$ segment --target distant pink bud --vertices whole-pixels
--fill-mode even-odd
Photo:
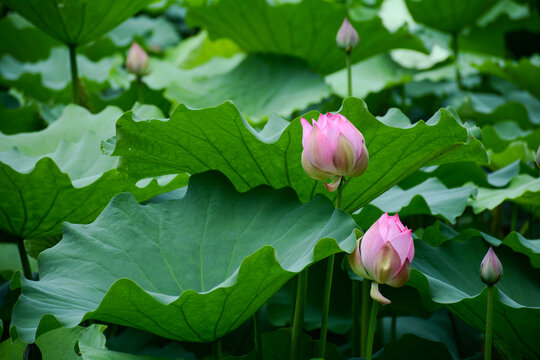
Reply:
[[[324,184],[329,191],[335,191],[339,185],[343,176],[359,176],[367,169],[369,157],[364,138],[360,131],[341,114],[320,114],[318,121],[313,121],[313,125],[301,117],[301,122],[303,129],[303,140],[302,165],[306,173],[315,180],[332,180]]]
[[[360,39],[358,34],[347,18],[345,18],[337,34],[336,39],[336,43],[339,48],[347,52],[351,52],[359,43]]]
[[[502,265],[500,261],[493,250],[491,246],[483,259],[481,263],[480,270],[480,276],[482,281],[488,285],[493,285],[497,283],[501,278],[503,274],[503,269]]]
[[[386,212],[369,228],[362,238],[357,241],[357,245],[354,251],[349,257],[349,262],[353,271],[359,276],[373,280],[377,283],[382,284],[387,284],[393,287],[400,287],[406,284],[410,275],[410,265],[414,256],[414,245],[412,237],[412,231],[403,225],[399,219],[399,215],[389,216]]]
[[[147,74],[148,61],[149,61],[147,53],[135,42],[132,44],[127,56],[126,65],[127,70],[132,73],[137,75],[142,76]]]

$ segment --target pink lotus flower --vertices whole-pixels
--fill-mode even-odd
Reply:
[[[336,43],[339,48],[347,52],[351,52],[360,42],[359,36],[357,32],[348,20],[349,19],[345,18],[337,34],[336,39]]]
[[[335,191],[339,185],[343,176],[360,176],[367,168],[369,157],[364,138],[360,131],[342,115],[329,113],[325,115],[321,114],[318,120],[313,122],[313,127],[306,119],[300,118],[303,129],[303,140],[302,165],[307,174],[315,180],[322,180],[331,179],[330,183],[325,183],[326,188],[330,191]]]
[[[370,279],[374,281],[371,288],[371,297],[382,304],[387,304],[391,302],[379,293],[378,284],[387,284],[393,287],[400,287],[406,284],[410,275],[410,265],[414,256],[414,245],[412,237],[412,231],[403,225],[400,221],[398,214],[390,217],[386,212],[370,227],[363,237],[357,241],[357,245],[353,253],[349,257],[349,262],[352,269],[356,274],[366,279]]]
[[[134,42],[131,46],[130,50],[129,50],[126,62],[126,69],[130,72],[139,76],[146,75],[147,71],[148,63],[149,61],[147,53],[140,47],[138,43]]]
[[[488,285],[492,286],[500,280],[503,274],[503,269],[502,265],[500,261],[493,250],[491,246],[482,261],[480,268],[480,276],[482,281]]]

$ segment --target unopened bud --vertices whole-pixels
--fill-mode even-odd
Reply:
[[[359,44],[360,40],[358,34],[347,18],[345,18],[337,34],[336,39],[336,43],[339,48],[347,52],[350,52]]]
[[[147,75],[148,59],[148,55],[135,41],[131,46],[130,50],[129,50],[126,62],[126,67],[128,71],[139,76]]]
[[[503,274],[503,269],[502,265],[500,261],[491,247],[490,247],[487,253],[482,261],[480,268],[480,276],[482,281],[488,285],[492,286],[498,282],[501,278]]]

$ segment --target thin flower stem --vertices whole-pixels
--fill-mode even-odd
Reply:
[[[260,310],[258,310],[253,316],[254,339],[255,347],[255,352],[256,360],[262,360],[263,358],[262,345],[262,341],[260,325]]]
[[[320,358],[325,358],[326,350],[326,344],[329,312],[330,302],[332,283],[333,271],[335,260],[335,256],[333,253],[328,259],[324,290],[322,311],[321,328],[320,336],[319,355]],[[336,202],[336,206],[339,210],[342,206],[342,199],[343,191],[345,184],[345,180],[346,179],[342,178],[338,187],[338,192]]]
[[[222,339],[215,340],[212,344],[213,360],[220,360],[222,359],[221,340]]]
[[[361,356],[366,357],[367,338],[369,323],[368,319],[369,313],[369,305],[371,300],[370,295],[370,283],[366,278],[362,282],[362,298],[361,305],[362,303],[361,314]]]
[[[352,279],[352,315],[353,319],[352,334],[352,357],[361,357],[361,347],[360,318],[360,282]]]
[[[326,275],[325,282],[323,303],[322,312],[321,329],[320,338],[319,357],[324,359],[326,354],[326,342],[327,334],[328,320],[330,301],[332,282],[333,271],[335,259],[335,255],[333,253],[328,259]]]
[[[303,328],[304,320],[304,315],[306,300],[307,285],[308,275],[308,269],[305,269],[298,274],[298,281],[296,301],[295,308],[295,313],[292,331],[290,354],[290,360],[301,360],[301,350],[300,341]]]
[[[136,81],[137,85],[138,101],[140,104],[144,104],[144,91],[143,87],[142,76],[138,75],[137,74]]]
[[[76,45],[69,45],[69,53],[71,73],[72,96],[72,103],[79,105],[79,88],[78,69],[76,55]]]
[[[459,90],[463,89],[462,77],[461,76],[459,60],[459,45],[458,41],[459,39],[459,35],[457,31],[452,33],[452,41],[454,54],[455,62],[455,76],[458,87]]]
[[[492,341],[493,319],[494,293],[494,289],[493,285],[487,285],[487,302],[486,325],[485,333],[484,360],[492,360]]]
[[[350,52],[346,52],[347,73],[348,89],[348,97],[351,97],[352,95],[352,76],[351,63]]]
[[[369,323],[369,327],[367,339],[366,355],[365,359],[367,360],[371,360],[372,358],[373,342],[374,340],[375,328],[377,322],[378,302],[373,300],[372,304]]]
[[[33,275],[24,243],[24,239],[20,238],[17,242],[18,249],[23,270],[23,273],[26,279],[33,279]]]

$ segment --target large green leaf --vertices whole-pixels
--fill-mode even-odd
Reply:
[[[483,73],[495,75],[511,82],[530,93],[537,98],[540,99],[540,83],[537,81],[540,77],[540,55],[535,55],[529,59],[530,58],[523,58],[517,62],[493,58],[486,61],[479,65],[478,66],[478,70]]]
[[[155,180],[140,188],[116,172],[116,165],[119,159],[103,155],[100,148],[102,141],[113,136],[115,120],[122,114],[119,109],[110,107],[98,114],[93,115],[83,108],[71,105],[66,107],[61,117],[45,130],[33,133],[26,133],[9,136],[0,134],[0,211],[0,229],[21,238],[37,238],[61,234],[62,221],[86,223],[92,221],[115,194],[126,191],[132,192],[139,201],[145,200],[155,195],[185,185],[186,177],[179,176],[164,186],[160,186]]]
[[[69,45],[81,45],[96,39],[129,18],[151,1],[149,0],[94,0],[90,2],[86,0],[71,0],[67,1],[47,0],[1,0],[7,5],[16,11],[43,31],[62,42]]]
[[[484,14],[488,9],[494,5],[495,0],[476,0],[472,2],[465,0],[404,0],[408,8],[415,21],[422,23],[434,28],[447,32],[459,32],[466,26],[474,24],[482,14]]]
[[[192,176],[186,196],[182,199],[143,206],[136,203],[129,194],[121,194],[114,198],[95,222],[89,225],[65,224],[63,240],[56,246],[42,253],[39,258],[40,282],[22,280],[22,294],[13,313],[12,324],[23,340],[31,342],[35,336],[62,324],[71,328],[86,319],[94,319],[139,328],[167,338],[199,342],[211,341],[228,333],[247,319],[290,278],[311,264],[334,253],[351,250],[355,247],[354,221],[343,212],[336,209],[325,197],[317,197],[307,204],[301,204],[290,190],[276,191],[265,186],[240,195],[223,176],[216,172]]]
[[[275,188],[292,187],[297,193],[301,201],[309,201],[317,192],[333,198],[336,194],[328,194],[322,183],[310,179],[303,171],[300,160],[302,149],[301,141],[302,133],[300,121],[296,119],[289,124],[278,118],[271,118],[262,132],[258,133],[250,127],[234,105],[228,102],[216,107],[193,111],[182,105],[177,106],[169,121],[136,122],[131,113],[127,113],[117,121],[117,144],[113,155],[122,155],[119,170],[135,180],[146,177],[185,172],[193,174],[209,170],[219,170],[228,177],[239,191],[244,191],[265,183]],[[351,179],[344,190],[343,205],[347,211],[353,211],[365,205],[416,170],[424,165],[466,160],[483,162],[488,160],[480,142],[470,138],[466,129],[459,124],[449,111],[443,109],[426,124],[422,121],[406,129],[390,127],[384,124],[371,115],[361,99],[347,98],[340,112],[363,132],[370,157],[370,163],[366,172],[360,177]],[[309,112],[305,118],[317,118],[318,112]]]
[[[426,301],[432,301],[444,305],[478,330],[482,332],[485,326],[486,302],[486,290],[478,274],[480,263],[487,252],[488,246],[482,239],[474,238],[464,242],[450,240],[437,247],[433,247],[422,241],[415,241],[416,253],[412,266],[411,277],[408,284],[418,289]],[[495,250],[504,267],[504,276],[496,286],[498,290],[495,303],[494,318],[494,344],[505,357],[516,359],[525,358],[536,358],[540,356],[540,344],[537,340],[538,320],[540,316],[540,269],[533,268],[526,257],[505,246],[504,243]],[[424,240],[431,241],[432,232],[425,232]]]
[[[288,117],[295,110],[301,110],[314,103],[318,103],[331,94],[321,75],[311,72],[302,62],[295,59],[273,56],[249,55],[231,71],[210,77],[206,74],[190,78],[182,77],[172,80],[170,72],[166,75],[173,81],[167,88],[165,94],[167,98],[194,108],[201,108],[215,106],[227,100],[233,101],[239,108],[245,116],[256,122],[273,113],[277,113],[281,116]],[[164,71],[155,66],[155,71]]]
[[[260,0],[222,0],[218,2],[202,1],[188,1],[189,8],[187,16],[188,25],[205,27],[211,36],[230,38],[244,50],[248,52],[268,52],[299,57],[305,60],[314,71],[323,74],[328,74],[345,67],[345,54],[335,45],[335,38],[343,19],[348,15],[346,6],[322,0],[306,0],[291,2]],[[393,48],[407,48],[426,51],[422,41],[410,33],[405,26],[393,32],[387,30],[378,16],[355,20],[354,12],[348,16],[361,38],[360,47],[351,54],[353,63],[377,54],[384,53]]]
[[[510,200],[514,202],[522,205],[532,212],[535,216],[540,217],[540,178],[534,178],[531,176],[524,173],[513,178],[507,188],[499,189],[479,188],[477,197],[472,202],[472,206],[475,213],[479,213],[485,210],[492,210],[506,200]]]
[[[467,206],[469,198],[476,194],[476,186],[466,186],[449,189],[444,186],[437,178],[430,178],[420,184],[409,189],[404,190],[396,186],[392,188],[371,202],[370,205],[376,207],[384,212],[391,212],[395,213],[400,212],[400,215],[405,216],[417,214],[438,215],[453,223],[455,223],[457,217],[461,215]]]

